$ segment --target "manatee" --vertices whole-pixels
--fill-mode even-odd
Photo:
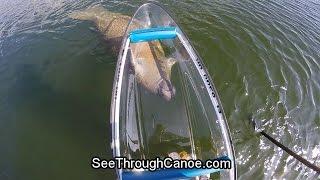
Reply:
[[[140,84],[149,91],[160,96],[168,101],[174,97],[175,93],[175,89],[170,80],[172,67],[176,61],[174,58],[166,58],[162,47],[159,41],[150,41],[152,42],[131,43],[130,47],[131,51],[132,59],[131,63],[133,71],[134,72],[138,83]],[[111,48],[113,53],[118,54],[125,31],[131,17],[120,13],[112,12],[104,8],[100,4],[86,9],[74,12],[68,16],[74,19],[93,21],[97,27],[99,31],[103,34],[104,38]],[[132,25],[139,27],[138,22]]]
[[[120,48],[122,40],[122,38],[126,30],[127,25],[131,18],[131,17],[117,13],[106,10],[105,8],[100,5],[90,7],[84,10],[77,11],[70,14],[69,17],[73,19],[93,21],[97,27],[104,37],[104,38],[110,45],[113,52],[113,53],[117,54]]]
[[[175,94],[175,89],[172,84],[170,80],[171,72],[172,65],[176,62],[174,58],[165,58],[163,50],[158,42],[140,42],[142,43],[133,44],[131,45],[132,55],[132,62],[134,69],[138,82],[142,84],[146,88],[153,93],[159,95],[168,101],[172,99]],[[158,52],[154,49],[160,49],[160,52]]]

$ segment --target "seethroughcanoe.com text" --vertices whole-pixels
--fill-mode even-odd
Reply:
[[[177,159],[173,159],[169,157],[162,159],[158,158],[152,159],[128,159],[124,157],[117,157],[113,159],[108,160],[102,159],[98,157],[92,157],[91,164],[92,168],[97,169],[116,169],[114,168],[121,169],[144,169],[152,171],[159,169],[176,168],[176,169],[195,168],[203,168],[212,169],[210,168],[219,169],[231,169],[232,164],[231,160],[227,159],[209,160],[204,161],[189,159],[191,160]]]

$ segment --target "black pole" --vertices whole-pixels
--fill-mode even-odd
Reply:
[[[276,145],[289,154],[308,167],[319,173],[320,173],[320,168],[310,162],[297,154],[273,138],[267,134],[263,131],[260,132],[260,133]]]

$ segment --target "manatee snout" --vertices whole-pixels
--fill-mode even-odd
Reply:
[[[176,92],[175,88],[174,87],[170,81],[163,79],[162,79],[159,84],[158,89],[158,95],[159,95],[165,99],[165,100],[169,101],[175,96]]]

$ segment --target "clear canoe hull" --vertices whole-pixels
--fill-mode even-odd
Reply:
[[[157,157],[162,158],[177,154],[184,158],[207,160],[226,156],[232,160],[232,168],[228,170],[222,170],[209,176],[220,179],[236,179],[236,171],[234,151],[226,119],[217,93],[210,77],[202,61],[184,34],[168,13],[155,3],[146,3],[137,10],[127,28],[118,60],[114,82],[111,110],[112,142],[113,156],[118,157],[125,157],[129,159],[153,159]],[[127,171],[139,171],[135,170],[117,169],[119,179],[123,179],[122,174]]]

